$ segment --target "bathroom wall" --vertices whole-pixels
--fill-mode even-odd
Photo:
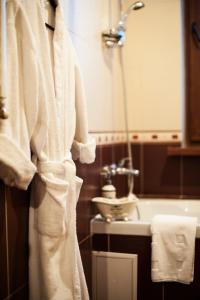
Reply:
[[[126,28],[126,43],[122,50],[122,61],[125,71],[125,86],[127,95],[128,125],[130,132],[143,134],[142,140],[149,139],[149,134],[156,132],[164,133],[174,132],[181,135],[181,103],[184,99],[183,76],[183,60],[181,6],[181,0],[146,0],[144,9],[131,12],[127,19]],[[124,131],[125,127],[124,120],[124,88],[121,67],[120,52],[119,48],[107,49],[102,42],[101,36],[102,32],[116,26],[120,16],[120,8],[124,11],[134,2],[130,0],[89,0],[83,1],[79,0],[71,1],[64,1],[66,22],[77,52],[84,77],[89,117],[89,127],[92,132],[103,132]]]
[[[123,49],[126,74],[129,119],[130,139],[133,145],[133,159],[135,168],[140,169],[140,176],[135,179],[135,193],[140,196],[164,196],[181,198],[186,197],[200,197],[199,179],[200,159],[187,157],[172,157],[168,155],[168,146],[178,145],[182,139],[181,132],[180,101],[182,97],[180,73],[181,63],[180,45],[178,38],[180,15],[178,0],[147,0],[145,10],[134,12],[129,16],[127,26],[127,43]],[[116,0],[63,0],[66,22],[78,56],[84,79],[89,119],[89,127],[98,144],[95,163],[88,165],[77,163],[77,173],[84,181],[77,209],[77,229],[82,258],[89,289],[91,294],[91,250],[90,219],[96,212],[90,202],[91,198],[100,195],[100,188],[103,183],[99,174],[102,166],[113,162],[117,162],[127,154],[124,112],[124,94],[122,82],[119,49],[106,49],[102,43],[101,32],[115,25],[119,17],[120,1]],[[5,299],[23,300],[28,299],[27,293],[28,289],[28,218],[29,192],[24,192],[8,188],[1,184],[0,189],[0,300]],[[125,195],[127,191],[126,177],[118,177],[113,180],[119,196]],[[125,0],[120,2],[124,8],[133,2]],[[151,12],[152,16],[147,16],[147,10]],[[142,52],[142,58],[137,55]],[[155,65],[158,59],[160,65]],[[166,41],[169,36],[171,41]],[[160,38],[162,43],[158,45]]]
[[[29,195],[29,191],[23,191],[13,188],[12,189],[6,186],[0,181],[0,299],[24,300],[28,300],[28,229]]]
[[[108,0],[89,0],[83,1],[79,0],[69,1],[63,1],[66,21],[66,23],[76,49],[83,75],[88,106],[89,126],[91,131],[96,132],[120,130],[124,130],[124,108],[123,103],[119,55],[119,49],[114,49],[111,50],[104,47],[101,37],[102,31],[107,30],[114,24],[116,24],[119,17],[119,1],[117,0],[112,1]]]

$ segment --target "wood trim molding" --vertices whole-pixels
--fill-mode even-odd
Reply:
[[[171,146],[169,147],[168,148],[168,155],[173,156],[200,156],[200,146],[196,146],[182,147],[175,147]]]

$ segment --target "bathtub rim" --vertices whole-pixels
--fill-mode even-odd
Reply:
[[[91,220],[90,226],[90,230],[91,234],[109,234],[122,235],[143,236],[151,236],[150,226],[150,222],[146,222],[137,220],[121,221],[115,221],[111,223],[107,223],[102,219],[100,215],[97,215],[96,217]],[[200,226],[198,223],[196,234],[196,238],[200,238]]]
[[[91,220],[90,225],[90,230],[91,234],[108,234],[123,235],[144,236],[151,236],[150,223],[149,221],[141,221],[136,219],[125,221],[115,221],[110,223],[106,223],[102,217],[98,214]],[[181,200],[180,204],[184,204],[194,202],[192,203],[198,202],[198,205],[200,205],[200,200],[196,199],[180,199],[158,198],[140,198],[139,202],[140,201],[148,203],[148,202],[153,200],[154,202],[161,201],[168,201],[175,204],[175,200],[177,204]],[[196,238],[200,238],[200,224],[197,224]]]

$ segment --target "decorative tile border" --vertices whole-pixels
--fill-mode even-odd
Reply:
[[[131,142],[138,143],[153,143],[151,142],[160,143],[167,142],[174,143],[181,142],[182,140],[182,133],[179,131],[145,131],[138,131],[136,132],[132,131],[130,132],[129,133],[129,139]],[[103,145],[112,144],[123,143],[127,141],[127,136],[126,132],[91,132],[92,136],[96,138],[97,145]]]

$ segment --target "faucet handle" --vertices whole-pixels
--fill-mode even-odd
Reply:
[[[104,165],[106,166],[103,166],[100,172],[100,175],[104,176],[108,176],[110,174],[110,170],[108,165]]]
[[[106,178],[116,175],[116,173],[117,165],[114,163],[110,165],[106,165],[102,167],[100,174],[103,176],[108,177]]]

